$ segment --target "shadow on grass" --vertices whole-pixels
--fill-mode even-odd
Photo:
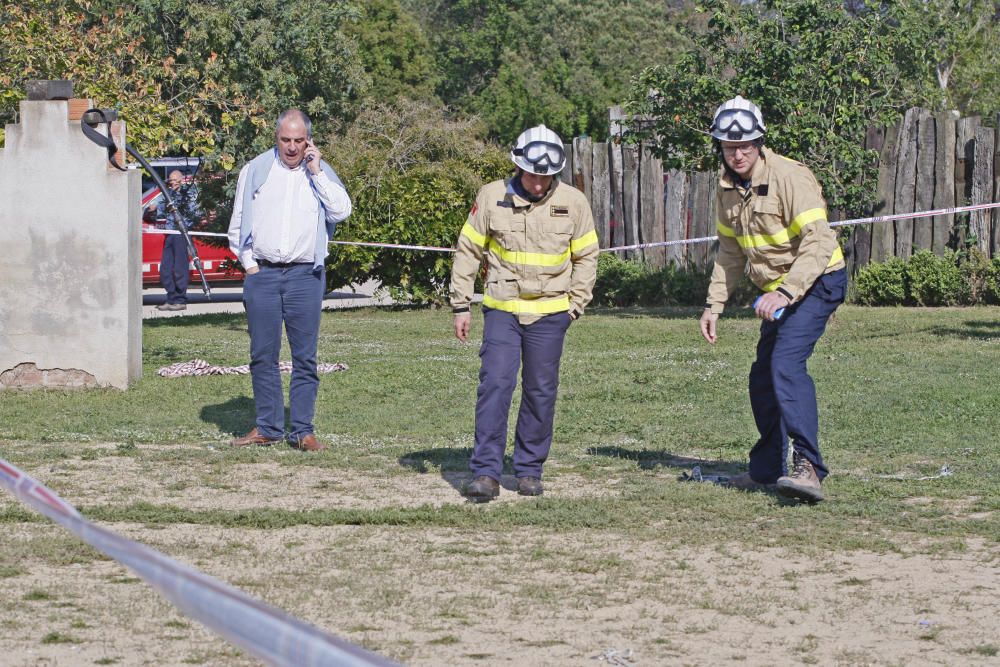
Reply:
[[[635,461],[640,469],[647,470],[666,467],[677,468],[693,468],[699,465],[704,473],[723,474],[731,475],[744,471],[746,467],[743,462],[706,459],[677,455],[664,450],[635,450],[612,446],[605,447],[591,447],[587,449],[587,454],[593,456],[602,456]]]
[[[471,479],[468,464],[472,448],[443,447],[434,449],[420,450],[402,455],[398,460],[399,465],[410,468],[419,473],[427,473],[435,469],[439,470],[442,478],[461,494],[465,486]],[[501,484],[505,489],[513,491],[517,488],[512,465],[512,456],[504,455]]]
[[[206,405],[201,409],[200,418],[205,422],[215,424],[221,432],[229,433],[240,437],[255,426],[255,408],[253,398],[246,396],[238,396],[220,404]]]
[[[209,313],[196,315],[186,315],[182,317],[161,317],[142,320],[142,327],[153,329],[161,328],[186,327],[211,325],[224,326],[231,331],[247,331],[246,315],[242,313]]]
[[[1000,336],[1000,321],[969,320],[963,323],[966,328],[944,327],[934,327],[928,330],[932,335],[940,337],[952,337],[964,339],[994,340]]]

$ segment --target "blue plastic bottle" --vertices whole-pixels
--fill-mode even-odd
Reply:
[[[776,321],[781,319],[784,313],[785,309],[783,306],[774,312],[774,320]],[[757,297],[752,306],[755,310],[763,295]]]

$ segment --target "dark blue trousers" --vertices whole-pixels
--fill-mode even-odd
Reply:
[[[179,234],[169,234],[164,236],[164,243],[159,270],[162,285],[166,292],[166,303],[171,304],[175,303],[184,304],[188,301],[186,294],[190,278],[188,253],[184,238]]]
[[[484,331],[480,355],[481,359],[480,382],[477,393],[475,442],[469,466],[473,474],[500,480],[507,440],[508,416],[518,372],[522,366],[522,395],[516,427],[513,466],[516,477],[541,477],[543,465],[548,456],[552,439],[554,414],[559,378],[559,368],[565,335],[571,321],[568,313],[558,313],[546,316],[527,326],[520,324],[516,315],[495,309],[484,308]]]
[[[818,415],[815,385],[807,370],[807,362],[830,317],[845,297],[847,281],[845,270],[821,275],[799,303],[787,308],[783,318],[775,322],[764,321],[761,326],[756,359],[751,368],[749,379],[750,400],[760,438],[749,454],[749,471],[752,478],[759,483],[773,483],[787,472],[787,447],[790,438],[795,451],[804,456],[812,463],[821,480],[829,473],[818,448]]]
[[[289,393],[290,439],[294,441],[314,432],[313,419],[319,383],[317,368],[317,348],[322,301],[325,290],[325,270],[313,271],[312,263],[275,267],[260,266],[260,272],[245,277],[243,299],[247,314],[250,339],[250,366],[256,414],[256,424],[259,434],[273,438],[284,438],[284,399],[281,378],[278,366],[283,324],[288,339],[293,367]]]

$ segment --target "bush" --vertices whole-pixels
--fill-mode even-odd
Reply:
[[[624,259],[613,253],[603,253],[599,256],[597,277],[593,301],[595,305],[622,307],[635,306],[699,306],[704,304],[712,269],[691,266],[683,267],[671,263],[657,269],[643,263]],[[730,298],[730,304],[747,305],[758,291],[746,278]]]
[[[865,266],[857,274],[854,281],[853,299],[857,304],[876,306],[903,305],[907,297],[905,278],[906,263],[901,259],[894,257],[883,263],[873,263]]]
[[[480,123],[453,119],[441,108],[402,100],[394,105],[380,105],[365,109],[343,138],[332,144],[328,152],[353,199],[354,211],[350,219],[338,226],[337,240],[453,247],[480,185],[509,173],[512,167],[505,152],[476,138],[486,133]],[[453,257],[448,253],[336,245],[327,260],[327,281],[330,288],[375,279],[397,300],[433,304],[444,300]]]
[[[908,302],[916,305],[927,306],[951,306],[970,302],[970,288],[963,276],[958,264],[956,252],[948,250],[942,258],[928,250],[921,250],[914,254],[906,264],[904,274],[908,295]]]

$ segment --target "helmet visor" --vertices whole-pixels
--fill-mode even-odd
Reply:
[[[716,128],[720,131],[726,133],[734,132],[749,133],[756,129],[760,129],[756,119],[750,111],[739,109],[732,109],[721,112],[716,119]]]
[[[553,166],[560,164],[564,157],[564,151],[562,147],[555,144],[543,142],[533,142],[524,146],[521,150],[521,154],[527,162],[533,165],[542,166],[544,165]]]

